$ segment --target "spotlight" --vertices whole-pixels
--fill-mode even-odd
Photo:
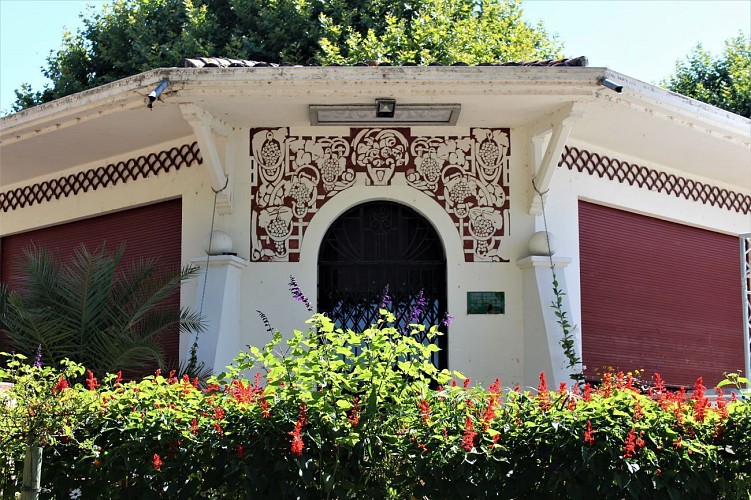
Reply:
[[[148,101],[147,107],[151,109],[153,107],[153,103],[160,97],[163,92],[169,85],[169,81],[167,79],[163,79],[159,84],[152,92],[148,94],[148,98],[149,102]]]
[[[599,79],[599,83],[604,86],[616,92],[617,93],[622,93],[623,89],[623,86],[616,83],[606,78],[603,77]]]
[[[376,99],[376,116],[379,118],[394,118],[396,105],[396,99]]]

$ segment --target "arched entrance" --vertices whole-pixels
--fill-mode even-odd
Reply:
[[[446,260],[441,240],[432,225],[422,216],[410,208],[394,202],[379,201],[363,203],[350,209],[338,218],[326,232],[320,248],[318,264],[318,310],[327,313],[339,327],[362,331],[376,322],[384,288],[388,284],[391,301],[389,308],[398,318],[398,327],[402,328],[409,322],[410,314],[417,306],[416,302],[421,290],[425,301],[417,320],[428,326],[441,323],[447,311],[446,276]],[[441,349],[433,361],[440,368],[447,368],[447,335],[442,335],[437,342]]]

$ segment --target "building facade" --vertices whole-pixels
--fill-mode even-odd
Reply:
[[[643,370],[646,380],[657,370],[671,385],[691,385],[698,375],[713,385],[728,371],[750,369],[741,273],[739,235],[751,233],[751,121],[606,69],[585,67],[580,59],[548,62],[548,66],[408,67],[276,67],[235,60],[187,60],[184,68],[158,69],[2,118],[0,125],[0,280],[12,281],[22,248],[35,240],[66,254],[74,244],[125,243],[132,255],[161,255],[170,265],[193,263],[209,271],[183,287],[180,302],[204,313],[210,330],[199,339],[199,355],[219,371],[247,344],[264,345],[270,338],[258,311],[283,333],[303,327],[309,312],[288,297],[290,275],[319,310],[329,312],[345,326],[367,326],[387,284],[396,312],[414,309],[421,290],[424,298],[422,320],[439,323],[447,313],[454,317],[435,362],[485,382],[500,376],[506,384],[532,386],[543,369],[556,383],[567,380],[570,370],[560,345],[562,331],[553,307],[553,267],[565,313],[589,379],[608,369]],[[184,357],[192,339],[176,337],[164,345]]]

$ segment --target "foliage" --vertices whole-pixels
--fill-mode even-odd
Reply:
[[[382,322],[363,332],[335,330],[329,318],[314,314],[307,332],[296,331],[287,341],[276,331],[269,345],[242,353],[233,367],[201,391],[194,379],[157,375],[126,384],[112,375],[99,384],[65,389],[66,397],[79,398],[83,411],[68,442],[57,441],[45,454],[44,481],[58,498],[77,492],[84,497],[261,498],[579,498],[593,494],[600,498],[747,498],[751,487],[751,404],[747,399],[729,401],[722,395],[711,405],[699,379],[691,392],[668,393],[658,375],[646,395],[640,392],[629,375],[607,373],[600,387],[564,386],[549,392],[543,373],[536,391],[503,389],[498,379],[486,390],[455,374],[437,370],[429,361],[433,347],[415,341],[418,325],[405,335],[391,326],[392,315],[383,310]],[[255,370],[253,383],[240,375]]]
[[[322,15],[324,35],[320,42],[323,54],[320,59],[326,63],[349,64],[369,60],[394,64],[426,64],[437,63],[446,65],[458,62],[469,64],[476,64],[551,58],[560,54],[561,45],[549,35],[541,24],[533,26],[523,20],[520,0],[424,0],[413,3],[408,14],[393,12],[384,13],[385,25],[373,27],[364,32],[353,27],[343,26]]]
[[[176,66],[185,57],[216,56],[273,62],[289,62],[299,64],[328,63],[355,63],[370,59],[397,64],[413,62],[450,64],[459,61],[469,64],[553,57],[559,54],[562,46],[539,25],[533,26],[523,20],[520,0],[407,0],[395,3],[387,0],[335,0],[323,2],[315,0],[117,0],[100,11],[92,9],[82,16],[84,27],[76,33],[65,33],[60,48],[49,56],[43,73],[53,84],[38,92],[25,83],[18,89],[12,110],[16,111],[155,68]]]
[[[740,32],[736,37],[726,40],[723,53],[717,57],[705,50],[699,43],[684,60],[676,63],[674,74],[660,84],[668,89],[751,119],[751,37]]]
[[[28,362],[28,358],[20,354],[10,355],[1,352],[5,357],[0,365],[0,382],[13,384],[12,388],[6,391],[0,390],[0,449],[4,451],[0,465],[0,493],[5,489],[4,482],[21,472],[7,466],[13,462],[20,463],[24,454],[26,446],[50,446],[62,441],[68,441],[73,434],[73,427],[81,421],[82,403],[89,397],[97,397],[94,393],[74,397],[68,390],[69,381],[81,376],[85,372],[83,367],[67,360],[61,361],[59,370],[49,366],[42,365],[38,357],[33,364]]]
[[[33,247],[25,253],[24,272],[18,290],[12,291],[6,286],[0,287],[0,331],[6,334],[16,352],[31,356],[40,346],[46,363],[58,366],[66,359],[81,363],[98,375],[111,371],[127,370],[164,365],[163,353],[159,341],[160,335],[181,329],[187,332],[201,332],[202,325],[198,315],[170,303],[181,282],[194,274],[196,269],[186,268],[176,274],[161,271],[153,259],[138,260],[128,265],[120,264],[126,247],[122,246],[110,253],[104,246],[92,252],[83,246],[77,248],[69,262],[62,263],[47,250]]]

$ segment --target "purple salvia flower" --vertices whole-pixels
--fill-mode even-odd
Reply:
[[[389,284],[386,284],[384,288],[379,306],[380,309],[385,309],[389,306],[391,302],[391,297],[387,294],[389,294]]]
[[[409,324],[413,324],[418,322],[420,316],[426,304],[426,300],[424,297],[423,290],[420,290],[415,301],[415,305],[411,313],[410,317]]]
[[[43,366],[42,357],[42,349],[41,344],[39,344],[37,349],[34,363],[34,367],[41,367]]]
[[[290,281],[289,283],[290,291],[294,299],[304,304],[309,312],[315,312],[310,302],[301,290],[299,286],[294,277],[295,276],[290,275]]]
[[[452,323],[455,318],[455,317],[446,312],[444,317],[442,321],[442,324],[447,327]]]
[[[260,310],[256,310],[256,311],[259,315],[266,328],[267,332],[272,333],[273,333],[273,329],[267,316]]]

